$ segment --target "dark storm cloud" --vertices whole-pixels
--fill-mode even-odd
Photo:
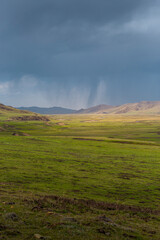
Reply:
[[[101,103],[109,103],[118,104],[126,101],[151,100],[156,100],[159,96],[157,89],[160,86],[159,81],[160,69],[159,71],[160,53],[159,43],[160,35],[159,27],[160,21],[160,5],[158,1],[142,0],[80,0],[4,0],[0,0],[0,95],[1,93],[0,101],[12,105],[61,105],[69,107],[83,107],[94,104]],[[153,87],[150,81],[154,82]],[[27,87],[25,82],[28,82]],[[144,90],[144,83],[146,86]]]
[[[27,30],[31,30],[46,24],[52,26],[65,23],[68,21],[76,21],[87,22],[93,24],[103,24],[110,21],[120,21],[131,15],[136,10],[142,8],[146,8],[151,1],[147,0],[123,0],[119,1],[115,0],[99,0],[101,1],[93,0],[80,0],[61,0],[57,1],[49,0],[27,0],[29,1],[21,0],[1,0],[1,15],[5,19],[4,25],[7,25],[7,29],[12,29],[12,26],[14,26],[16,30],[26,33]],[[11,24],[10,26],[7,24]]]

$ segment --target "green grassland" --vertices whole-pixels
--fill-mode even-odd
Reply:
[[[16,113],[8,115],[8,112],[0,114],[0,239],[42,239],[70,240],[75,239],[95,240],[108,239],[144,239],[160,240],[160,234],[160,120],[160,116],[156,116],[90,115],[60,115],[50,116],[50,121],[21,121],[15,120]],[[17,217],[7,217],[11,213],[15,213]],[[41,234],[41,237],[34,234]]]

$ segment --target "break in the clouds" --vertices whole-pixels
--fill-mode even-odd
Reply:
[[[0,0],[0,102],[10,105],[17,106],[57,106],[79,108],[103,103],[116,105],[127,102],[134,102],[142,100],[160,100],[160,27],[160,2],[157,0],[86,0],[21,0]]]

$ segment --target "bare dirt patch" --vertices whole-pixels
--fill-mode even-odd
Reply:
[[[120,173],[119,176],[119,178],[129,180],[132,178],[137,178],[138,176],[134,174],[126,173]]]
[[[46,195],[42,197],[40,195],[38,199],[33,199],[32,198],[31,203],[36,205],[38,208],[43,210],[47,202],[50,202],[50,200],[54,200],[55,201],[55,205],[54,206],[60,205],[62,208],[66,208],[68,204],[73,206],[74,205],[81,208],[84,207],[86,207],[90,209],[95,208],[95,209],[108,210],[119,210],[132,212],[137,213],[137,212],[154,214],[157,215],[160,213],[160,211],[151,208],[136,206],[126,205],[114,203],[110,203],[106,202],[93,200],[79,199],[73,198],[75,199],[69,198],[67,198],[54,195]],[[29,199],[24,199],[24,201],[29,203],[30,202]]]
[[[11,134],[14,136],[31,136],[27,133],[17,133],[15,132]]]
[[[49,121],[49,118],[45,116],[39,116],[37,115],[29,116],[26,115],[24,116],[13,117],[12,120],[23,121]]]
[[[60,126],[64,126],[65,124],[61,122],[57,122],[59,123],[55,123]]]

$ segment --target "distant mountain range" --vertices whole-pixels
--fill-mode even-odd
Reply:
[[[143,102],[134,103],[130,103],[117,106],[107,105],[104,104],[92,107],[85,109],[76,110],[58,107],[45,108],[35,107],[21,107],[17,109],[24,110],[25,110],[37,113],[44,114],[133,114],[131,115],[136,114],[160,114],[160,101],[141,101]]]
[[[76,110],[68,109],[69,108],[55,107],[48,108],[34,107],[21,107],[17,109],[30,111],[32,112],[42,114],[49,114],[47,115],[54,114],[71,114],[76,113]]]

